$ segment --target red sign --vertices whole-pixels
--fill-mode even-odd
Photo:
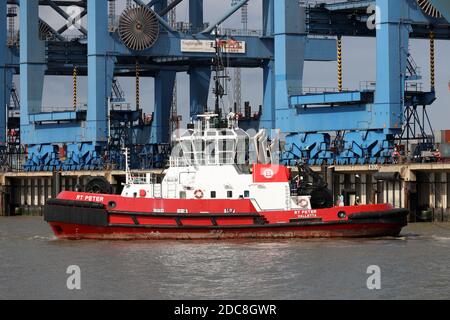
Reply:
[[[288,182],[290,175],[290,170],[284,166],[280,165],[264,164],[253,164],[253,182],[258,183],[265,183],[284,182]]]

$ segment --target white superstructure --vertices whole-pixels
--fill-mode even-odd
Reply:
[[[267,136],[262,130],[252,138],[238,126],[236,118],[233,113],[228,116],[227,126],[222,128],[215,128],[213,123],[218,115],[212,114],[201,115],[195,125],[173,137],[174,145],[169,168],[164,171],[162,180],[158,182],[158,177],[149,173],[142,175],[133,175],[127,172],[127,182],[122,193],[124,197],[137,197],[171,199],[250,199],[257,210],[273,210],[310,209],[310,198],[306,196],[291,196],[290,184],[288,178],[280,180],[272,179],[281,173],[276,170],[287,170],[282,166],[270,165],[270,152],[265,151],[267,143],[261,142],[261,138],[266,140]],[[255,161],[260,163],[261,159],[267,163],[261,168],[257,167],[262,172],[252,172],[256,167],[249,165]]]

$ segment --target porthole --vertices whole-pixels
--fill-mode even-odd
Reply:
[[[108,203],[108,207],[113,208],[115,208],[117,205],[115,201],[109,201]]]

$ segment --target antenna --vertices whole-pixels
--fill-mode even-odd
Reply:
[[[126,184],[128,185],[131,179],[131,175],[129,165],[129,149],[127,148],[123,148],[122,150],[125,157],[125,167],[126,175],[125,173],[126,179]]]
[[[213,62],[213,71],[215,72],[213,93],[215,96],[215,108],[214,112],[219,115],[219,122],[222,118],[222,111],[220,107],[220,102],[227,93],[227,81],[231,80],[228,75],[225,67],[222,60],[222,48],[227,46],[227,42],[219,39],[218,31],[216,26],[215,33],[215,56]]]
[[[171,115],[170,119],[171,123],[171,135],[175,130],[179,129],[179,127],[181,119],[179,115],[178,114],[178,103],[177,94],[178,90],[177,85],[177,80],[175,75],[175,80],[174,84],[172,101],[171,110]],[[177,21],[176,20],[176,7],[173,8],[173,9],[169,11],[168,17],[168,21],[171,26],[171,27],[176,28]],[[177,0],[169,0],[168,5],[172,4],[172,3]]]
[[[236,109],[235,112],[239,113],[241,112],[242,102],[242,72],[241,68],[235,68],[234,71],[234,97]],[[243,28],[245,34],[248,29],[248,3],[244,5],[243,5],[241,9],[241,21]],[[236,6],[239,2],[238,0],[232,0],[231,6]]]

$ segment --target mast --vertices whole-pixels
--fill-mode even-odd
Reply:
[[[242,72],[241,68],[234,68],[234,95],[235,109],[235,113],[241,113],[242,103]],[[241,21],[243,29],[244,34],[247,35],[248,27],[248,2],[241,7]],[[240,0],[232,0],[232,7],[238,4]]]
[[[173,91],[173,92],[170,121],[171,121],[171,133],[175,132],[175,130],[179,129],[180,121],[181,120],[179,115],[178,114],[178,102],[177,95],[178,89],[176,76],[175,79]],[[168,21],[171,26],[172,27],[176,29],[176,7],[175,7],[169,12],[168,17]],[[169,0],[168,3],[170,5],[176,0]]]
[[[214,79],[214,86],[213,93],[215,96],[215,106],[214,113],[218,114],[219,121],[222,120],[222,111],[220,106],[220,102],[227,93],[227,81],[231,80],[228,75],[225,67],[222,60],[222,47],[226,46],[226,42],[219,40],[218,30],[216,26],[215,33],[215,56],[213,62],[213,70],[215,74]]]

